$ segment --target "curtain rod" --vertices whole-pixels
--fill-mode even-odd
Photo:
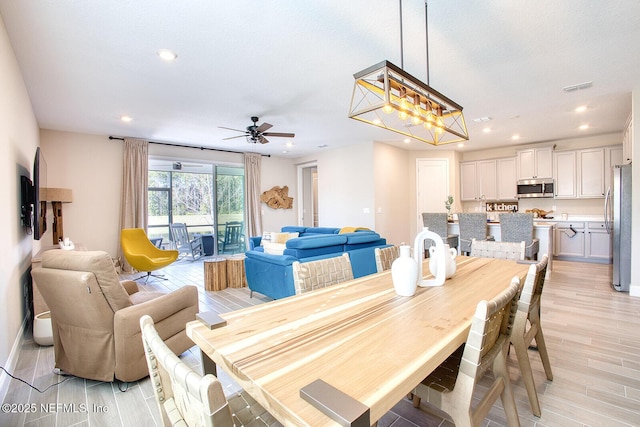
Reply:
[[[229,150],[198,146],[186,145],[171,143],[148,141],[148,143],[153,144],[160,145],[177,147],[186,148],[190,148],[203,150],[224,152],[231,153],[240,154],[244,154],[244,152],[236,151]],[[109,140],[119,140],[124,141],[124,138],[120,137],[108,136]],[[261,156],[268,157],[272,156],[268,154],[261,154]]]

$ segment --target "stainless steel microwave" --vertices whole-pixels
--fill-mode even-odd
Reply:
[[[531,179],[529,180],[519,180],[517,184],[517,194],[518,198],[554,198],[554,179]]]

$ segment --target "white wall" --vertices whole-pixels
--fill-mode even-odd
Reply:
[[[297,165],[317,161],[318,175],[318,218],[319,226],[330,227],[342,227],[347,226],[364,227],[375,229],[375,203],[373,179],[374,171],[374,143],[372,142],[322,152],[317,155],[300,158],[296,160]],[[368,208],[368,213],[364,212]]]
[[[106,136],[102,136],[47,130],[40,131],[42,153],[47,163],[47,186],[54,188],[67,188],[72,190],[73,202],[62,205],[64,236],[75,242],[83,244],[87,249],[107,251],[112,257],[116,257],[119,240],[120,196],[122,189],[122,166],[123,146],[121,141],[110,141]],[[50,203],[47,208],[47,231],[43,237],[44,244],[52,246],[52,211]]]
[[[412,216],[410,210],[411,200],[415,197],[409,184],[411,177],[410,156],[408,151],[382,143],[375,143],[374,149],[373,179],[375,195],[375,231],[385,238],[389,244],[399,244],[403,243],[410,244],[413,240],[410,224]]]
[[[32,177],[33,161],[36,149],[39,144],[38,127],[28,94],[11,45],[6,32],[4,21],[0,18],[0,179],[1,184],[0,189],[0,223],[3,227],[3,242],[0,246],[0,296],[3,308],[0,312],[0,364],[11,371],[14,367],[7,364],[17,342],[22,323],[26,316],[25,305],[25,293],[28,288],[32,251],[37,252],[40,248],[40,243],[27,234],[20,225],[20,176]],[[1,371],[0,377],[3,383],[8,377]]]
[[[281,187],[287,186],[289,190],[288,195],[293,198],[293,209],[275,209],[268,207],[265,203],[261,204],[262,208],[262,215],[263,231],[278,231],[284,226],[297,224],[297,211],[299,201],[297,195],[297,174],[296,167],[291,159],[272,157],[263,157],[261,164],[262,168],[261,181],[261,187],[262,191],[268,190],[275,186]]]

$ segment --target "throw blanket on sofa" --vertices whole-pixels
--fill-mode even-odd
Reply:
[[[358,231],[362,231],[362,230],[366,231],[370,231],[370,229],[365,227],[344,227],[340,229],[339,234],[349,233]]]

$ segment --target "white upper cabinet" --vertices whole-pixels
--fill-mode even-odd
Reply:
[[[605,194],[605,168],[606,162],[605,157],[611,157],[604,155],[611,149],[599,148],[588,149],[572,151],[553,152],[554,166],[555,192],[555,198],[602,198]]]
[[[544,147],[542,148],[535,148],[517,151],[517,166],[518,180],[544,178],[552,178],[553,174],[553,166],[552,147]]]
[[[627,123],[623,132],[623,153],[622,164],[628,164],[632,163],[632,156],[633,134],[633,123],[631,114],[628,119]]]
[[[497,180],[496,161],[494,160],[464,162],[460,163],[461,183],[461,201],[497,200],[497,189],[496,184]]]
[[[605,194],[604,164],[605,150],[602,148],[595,148],[593,149],[586,149],[577,151],[577,168],[578,198],[602,198]]]
[[[553,155],[555,186],[554,190],[556,198],[577,198],[576,183],[576,151],[567,151],[565,152],[554,152]]]
[[[517,176],[516,157],[507,158],[497,159],[497,184],[498,200],[505,201],[513,201],[517,200]]]

